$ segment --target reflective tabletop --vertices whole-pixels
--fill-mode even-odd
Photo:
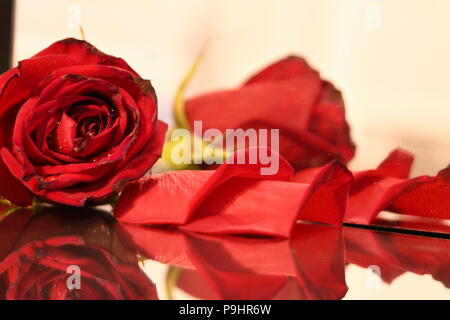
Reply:
[[[390,231],[370,230],[353,226],[338,228],[308,223],[297,223],[290,239],[279,239],[233,236],[215,236],[184,232],[175,229],[133,226],[115,222],[109,213],[97,210],[66,208],[43,208],[37,213],[19,211],[3,218],[0,223],[0,299],[252,299],[258,300],[277,299],[301,300],[306,299],[450,299],[450,240],[437,234],[416,235]]]

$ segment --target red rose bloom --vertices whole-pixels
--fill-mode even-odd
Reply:
[[[121,190],[127,182],[140,178],[149,170],[160,155],[167,125],[157,120],[157,99],[151,83],[143,79],[122,59],[104,54],[88,43],[73,39],[67,39],[56,43],[29,59],[20,62],[17,68],[11,70],[0,76],[0,194],[15,203],[21,205],[29,204],[32,194],[44,200],[68,205],[79,206],[103,201]]]
[[[355,147],[350,137],[349,128],[345,118],[345,110],[341,93],[330,83],[321,79],[319,74],[307,64],[304,59],[292,56],[275,63],[254,76],[238,89],[211,93],[188,100],[185,108],[187,120],[192,129],[194,121],[202,121],[202,129],[218,128],[224,133],[226,129],[280,129],[280,154],[296,169],[323,165],[331,160],[338,159],[345,163],[354,157]]]

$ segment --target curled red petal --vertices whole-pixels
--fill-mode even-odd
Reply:
[[[383,162],[379,165],[377,169],[377,173],[382,175],[395,177],[405,179],[409,178],[414,159],[413,155],[407,151],[398,148],[392,151]]]
[[[259,176],[261,165],[225,164],[215,171],[182,171],[170,172],[158,175],[133,183],[124,190],[116,206],[115,213],[119,220],[139,224],[172,224],[179,225],[187,223],[197,208],[211,193],[214,189],[233,177],[264,178]],[[281,158],[280,169],[276,175],[267,177],[287,181],[291,179],[293,170],[287,162]],[[245,153],[246,151],[242,150],[238,153]],[[238,157],[237,152],[232,157]],[[169,199],[177,199],[176,202]]]
[[[372,223],[379,213],[380,211],[385,210],[392,204],[393,199],[406,190],[422,183],[427,180],[427,177],[423,177],[415,179],[409,180],[400,179],[392,177],[387,177],[373,176],[369,174],[367,175],[357,177],[354,184],[350,187],[349,201],[344,221],[349,223],[364,224],[368,224]]]
[[[276,237],[289,237],[291,230],[297,219],[299,210],[307,200],[308,186],[289,182],[264,180],[255,181],[247,178],[234,178],[222,184],[209,194],[208,198],[198,207],[188,223],[179,227],[184,230],[203,233],[224,234],[262,235]]]
[[[284,159],[280,158],[282,164],[277,176],[260,175],[261,164],[231,164],[227,162],[214,171],[180,171],[161,174],[133,183],[124,190],[115,208],[115,214],[118,220],[129,223],[153,225],[169,224],[178,226],[183,229],[202,233],[235,234],[249,234],[279,237],[289,237],[293,226],[298,219],[337,225],[341,225],[347,197],[347,191],[352,178],[350,173],[338,162],[334,162],[323,168],[310,184],[292,183],[292,169]],[[251,149],[237,151],[232,157],[238,157],[239,153],[248,153]]]
[[[310,184],[304,184],[280,181],[261,180],[256,182],[248,179],[233,179],[221,185],[215,190],[209,193],[208,198],[197,208],[195,220],[180,227],[185,230],[206,233],[255,234],[284,237],[289,237],[293,226],[297,220],[316,222],[338,226],[342,225],[343,217],[345,212],[348,190],[352,177],[345,167],[338,162],[333,162],[323,168]],[[266,203],[262,207],[261,203]]]
[[[423,182],[427,178],[423,177],[415,179],[408,180],[409,174],[413,161],[413,157],[407,152],[400,149],[396,149],[390,153],[377,169],[364,171],[355,173],[355,181],[352,183],[349,194],[349,201],[345,217],[345,222],[360,224],[369,224],[374,221],[379,212],[387,208],[396,196],[405,190]]]
[[[310,183],[306,202],[299,212],[298,219],[300,220],[318,222],[338,226],[342,225],[347,206],[348,191],[353,180],[353,176],[342,163],[336,160],[330,163],[319,170],[316,175]]]
[[[345,216],[345,222],[360,224],[370,224],[374,222],[380,211],[387,210],[407,215],[411,215],[437,219],[450,219],[450,169],[446,168],[435,177],[424,176],[408,179],[413,160],[413,156],[407,152],[397,148],[381,163],[377,169],[355,173],[355,180],[350,189],[349,202]],[[299,173],[299,177],[306,174]]]
[[[398,195],[394,200],[390,206],[389,209],[395,212],[405,214],[438,219],[450,219],[450,166],[440,171],[435,177],[434,177],[412,187]]]

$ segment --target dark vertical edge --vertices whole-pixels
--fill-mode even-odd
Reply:
[[[11,67],[12,60],[13,42],[14,14],[14,0],[1,0],[0,3],[0,74],[7,70]]]

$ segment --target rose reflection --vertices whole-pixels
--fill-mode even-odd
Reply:
[[[420,275],[430,274],[435,280],[439,281],[448,288],[450,288],[450,241],[446,239],[430,237],[409,235],[389,232],[384,232],[351,228],[344,228],[344,234],[346,253],[346,262],[366,268],[372,265],[379,266],[381,272],[380,276],[383,281],[390,284],[398,277],[406,272],[410,272]]]
[[[177,275],[176,286],[193,296],[204,299],[337,299],[343,298],[347,290],[344,271],[344,248],[340,229],[327,226],[308,224],[296,225],[291,240],[282,240],[228,236],[210,236],[174,231],[123,225],[118,226],[122,240],[141,255],[153,260],[179,268],[179,272],[171,273]]]
[[[157,299],[156,287],[139,268],[138,255],[166,264],[171,266],[170,280],[180,289],[194,297],[208,299],[342,299],[347,291],[345,279],[345,263],[355,264],[366,268],[372,265],[380,266],[381,277],[386,283],[390,283],[403,273],[429,274],[450,288],[450,242],[446,239],[423,237],[351,228],[342,229],[316,224],[296,224],[291,238],[283,240],[232,236],[211,236],[166,229],[150,228],[114,223],[110,215],[104,212],[84,209],[64,208],[45,209],[35,215],[28,211],[16,212],[0,221],[0,299]],[[69,266],[78,266],[81,271],[81,288],[69,289],[67,280],[71,275],[66,272]]]
[[[0,299],[28,299],[33,300],[48,299],[55,300],[102,299],[157,299],[155,286],[139,268],[138,261],[135,253],[126,249],[116,236],[115,226],[107,214],[99,211],[64,208],[46,209],[35,216],[30,212],[17,212],[2,220],[0,226]],[[67,272],[70,266],[80,267],[80,288],[69,289],[68,280],[73,274]]]

